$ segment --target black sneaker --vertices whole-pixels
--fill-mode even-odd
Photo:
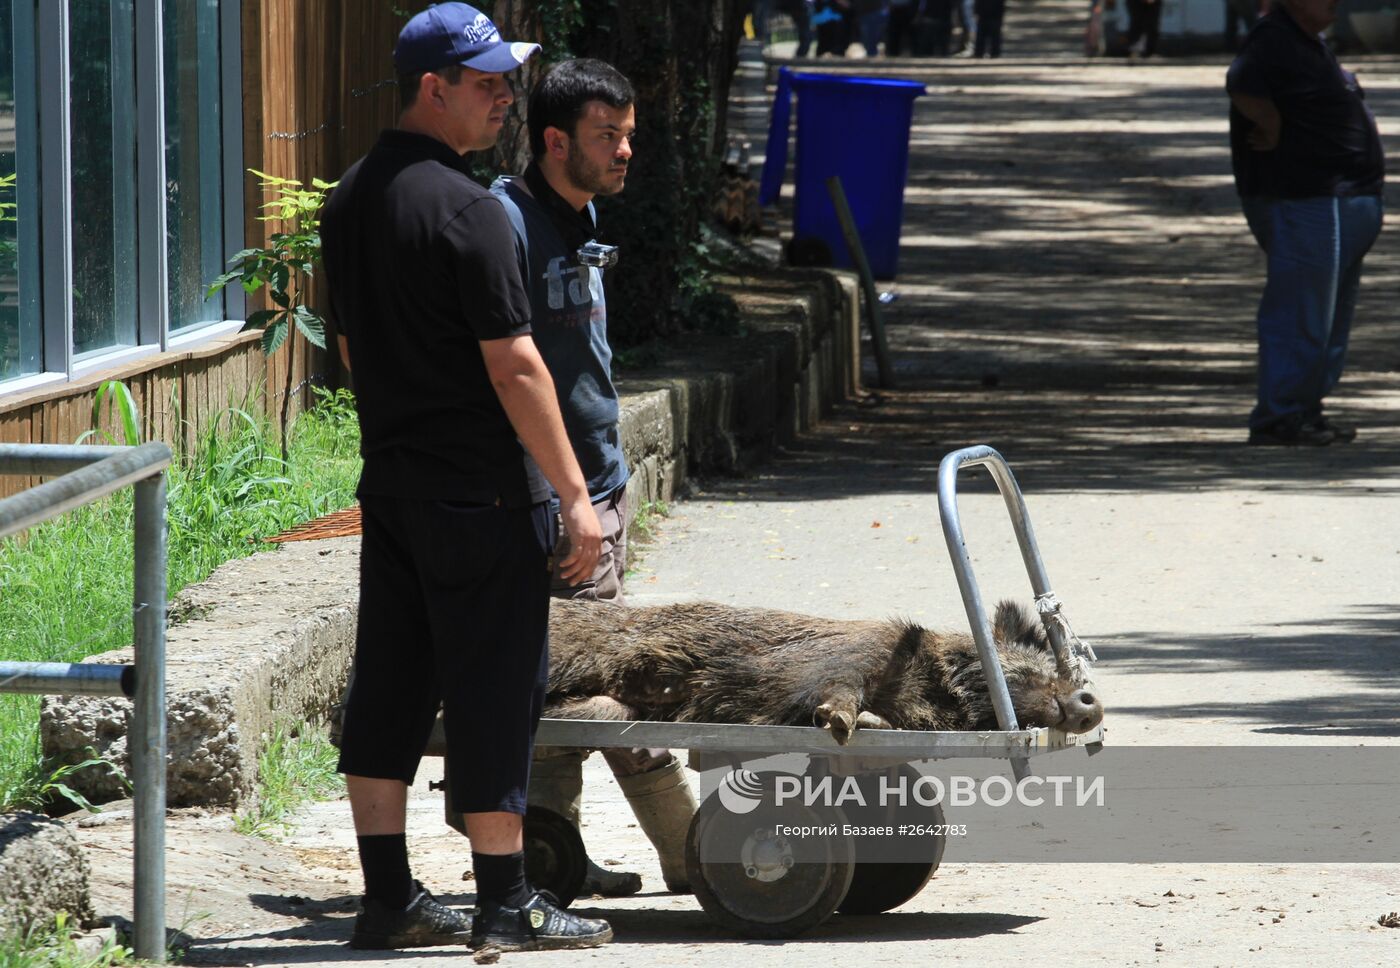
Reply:
[[[1327,446],[1338,438],[1334,431],[1318,422],[1303,422],[1297,417],[1291,420],[1283,420],[1262,428],[1251,428],[1248,439],[1248,445],[1301,446]]]
[[[362,899],[362,912],[357,917],[349,947],[360,949],[391,949],[459,944],[466,944],[470,937],[470,925],[464,915],[441,904],[419,882],[414,881],[415,896],[405,909],[395,909],[371,898]]]
[[[560,908],[541,892],[536,892],[525,905],[519,908],[508,907],[489,900],[482,900],[473,918],[470,944],[473,949],[493,947],[503,951],[551,950],[587,948],[603,945],[612,939],[613,933],[607,921],[583,919]]]

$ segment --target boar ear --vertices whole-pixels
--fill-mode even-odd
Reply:
[[[1022,605],[1011,600],[1003,600],[998,603],[993,623],[993,631],[996,641],[1008,644],[1015,643],[1034,648],[1049,649],[1049,644],[1043,626],[1030,611]]]

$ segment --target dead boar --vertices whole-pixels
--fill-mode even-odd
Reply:
[[[767,725],[815,725],[827,728],[842,745],[858,727],[921,730],[997,730],[998,726],[973,638],[969,634],[933,632],[905,621],[841,621],[770,609],[697,602],[648,607],[624,607],[580,601],[554,600],[550,612],[550,674],[544,715],[559,718],[642,720]],[[1060,676],[1043,627],[1029,611],[1005,600],[996,609],[993,635],[1019,727],[1057,727],[1071,733],[1087,732],[1101,722],[1104,708],[1084,676]]]

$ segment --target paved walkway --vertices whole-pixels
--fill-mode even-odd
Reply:
[[[931,93],[917,104],[898,297],[888,315],[901,389],[864,396],[748,479],[711,481],[675,508],[630,586],[639,603],[698,597],[853,617],[910,616],[931,625],[964,624],[932,496],[940,457],[971,442],[996,445],[1019,474],[1051,576],[1079,631],[1099,648],[1111,744],[1400,744],[1400,492],[1400,323],[1392,307],[1400,266],[1394,232],[1385,234],[1367,264],[1351,364],[1334,409],[1362,426],[1356,444],[1312,451],[1267,451],[1243,446],[1253,378],[1253,322],[1263,266],[1235,206],[1225,141],[1224,57],[1127,63],[1079,59],[1082,2],[1011,2],[1004,60],[836,64],[924,80]],[[612,919],[619,939],[607,950],[506,958],[539,965],[792,966],[815,964],[1120,965],[1393,965],[1400,959],[1400,932],[1375,926],[1378,915],[1400,908],[1400,873],[1393,866],[960,865],[951,857],[916,901],[882,918],[835,918],[805,938],[783,945],[739,942],[719,934],[690,898],[650,893],[628,901],[584,902],[584,911]],[[461,964],[461,952],[413,952],[382,959],[344,949],[357,881],[345,804],[318,806],[280,854],[242,864],[271,872],[293,852],[303,871],[266,877],[272,889],[242,923],[222,923],[194,960],[228,964]],[[985,479],[967,479],[963,519],[986,597],[1027,594],[1005,513]],[[656,865],[605,770],[590,760],[585,834],[596,856],[638,868],[657,885]],[[438,796],[419,791],[413,814],[416,871],[448,899],[469,902],[465,844],[440,825]],[[1385,132],[1400,134],[1400,86],[1393,59],[1344,58],[1360,75]]]

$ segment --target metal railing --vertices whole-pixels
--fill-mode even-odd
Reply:
[[[132,766],[134,830],[134,955],[161,964],[165,959],[165,876],[164,859],[166,786],[165,635],[167,546],[165,470],[172,460],[171,450],[164,443],[153,442],[134,447],[37,444],[0,444],[0,475],[63,475],[0,501],[0,539],[134,484],[134,665],[0,662],[0,692],[77,695],[123,695],[135,697],[129,744]]]

